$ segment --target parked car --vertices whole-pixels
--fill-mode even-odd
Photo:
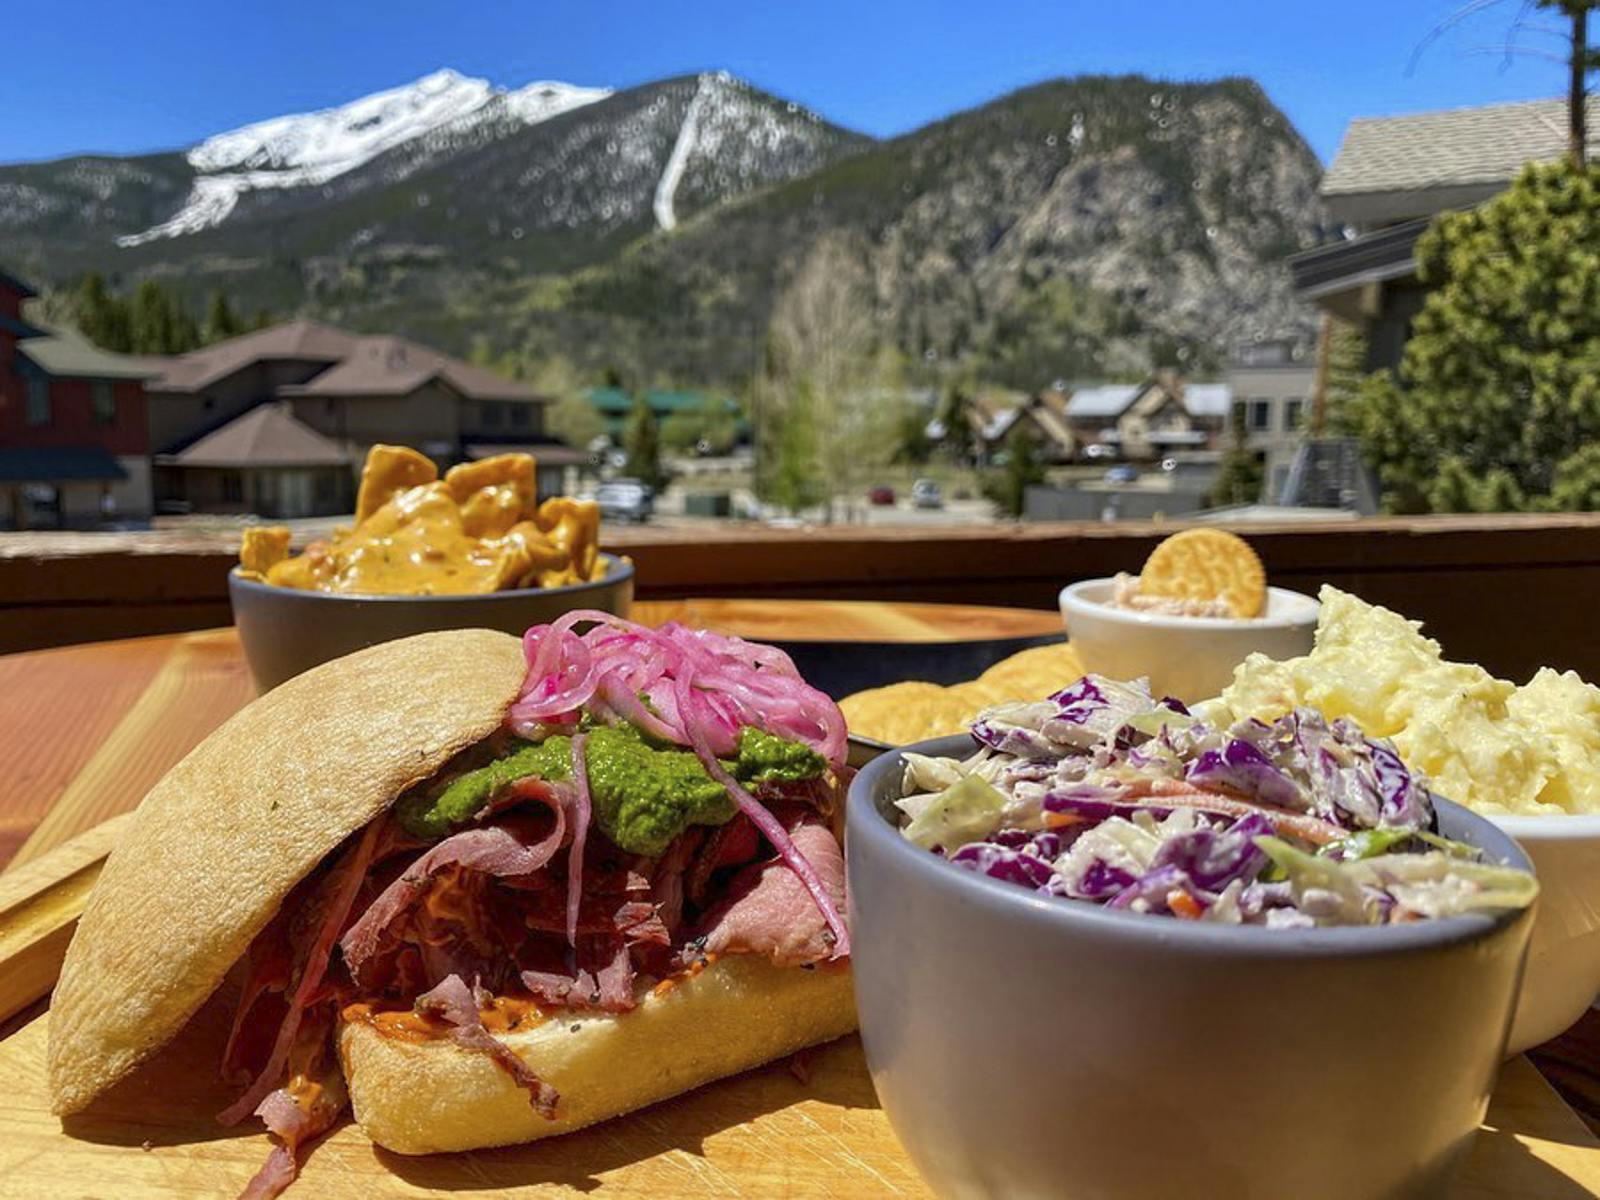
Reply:
[[[1128,464],[1120,464],[1110,468],[1105,472],[1104,479],[1106,483],[1123,484],[1133,483],[1139,479],[1140,473],[1136,467]]]
[[[1091,461],[1098,461],[1113,456],[1115,452],[1113,447],[1102,443],[1092,443],[1083,448],[1084,458]]]
[[[921,509],[938,509],[943,507],[942,489],[937,481],[931,479],[923,478],[915,481],[912,488],[911,497],[913,507]]]
[[[891,486],[881,484],[870,487],[868,493],[869,503],[875,506],[893,506],[896,501],[896,493]]]
[[[595,498],[599,505],[603,519],[622,522],[641,523],[648,521],[653,513],[654,492],[639,479],[621,478],[602,483],[596,490]]]

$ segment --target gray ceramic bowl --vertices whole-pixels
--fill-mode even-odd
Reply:
[[[635,571],[631,562],[606,553],[607,573],[599,581],[557,588],[512,590],[480,595],[450,596],[349,596],[278,587],[240,578],[237,568],[229,574],[229,589],[235,623],[256,685],[261,693],[316,665],[378,643],[428,631],[467,628],[491,628],[520,636],[530,626],[548,622],[574,609],[596,609],[621,616],[630,614]]]
[[[1027,1198],[1352,1200],[1437,1195],[1485,1113],[1506,1039],[1533,912],[1464,916],[1398,927],[1285,931],[1188,923],[1052,899],[957,868],[904,840],[887,815],[901,792],[902,760],[899,751],[878,757],[857,776],[849,792],[846,847],[856,995],[868,1065],[882,1105],[916,1166],[942,1196]],[[1439,804],[1442,832],[1479,846],[1493,858],[1526,868],[1529,862],[1509,837],[1459,806]],[[973,743],[960,736],[909,747],[926,754],[965,756]]]

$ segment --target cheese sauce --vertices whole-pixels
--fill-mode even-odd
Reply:
[[[241,575],[280,586],[337,593],[383,595],[482,594],[510,588],[560,586],[593,580],[601,566],[598,557],[599,512],[596,503],[557,496],[538,504],[535,460],[529,454],[506,454],[455,466],[440,480],[433,462],[407,447],[374,445],[363,469],[354,528],[336,530],[332,540],[312,542],[303,554],[288,558],[289,530],[279,527],[246,529],[241,548]]]

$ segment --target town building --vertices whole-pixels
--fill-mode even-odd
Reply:
[[[1211,448],[1227,425],[1231,405],[1226,384],[1190,383],[1169,372],[1159,372],[1138,385],[1115,384],[1084,387],[1073,391],[1065,406],[1066,420],[1085,457],[1135,461],[1158,460],[1177,451]]]
[[[699,391],[652,388],[643,392],[644,401],[659,423],[678,415],[699,413],[714,405],[721,407],[733,421],[736,440],[746,440],[750,434],[749,426],[739,405],[732,398]],[[633,393],[619,387],[590,388],[585,397],[604,419],[606,431],[614,443],[620,444],[628,422],[637,406]]]
[[[1228,419],[1242,422],[1245,447],[1261,456],[1264,467],[1264,502],[1281,503],[1291,466],[1304,439],[1311,414],[1316,372],[1314,361],[1298,340],[1282,339],[1237,346],[1225,367],[1224,384],[1232,410]]]
[[[86,528],[122,520],[147,520],[153,510],[144,382],[152,371],[138,360],[100,350],[72,331],[55,329],[23,317],[23,303],[36,295],[28,283],[0,272],[0,499],[0,523],[11,528]]]
[[[412,446],[444,465],[512,450],[533,452],[541,461],[540,493],[553,494],[566,486],[565,468],[580,457],[545,434],[546,399],[526,386],[399,337],[355,334],[311,320],[294,320],[171,358],[146,360],[160,372],[148,382],[150,443],[154,453],[156,503],[161,511],[253,512],[280,518],[328,515],[351,511],[354,474],[372,443],[395,442]]]
[[[1027,430],[1044,461],[1058,463],[1073,462],[1080,447],[1068,420],[1069,394],[1063,390],[1051,388],[1030,396],[1017,393],[995,392],[981,393],[970,402],[967,412],[982,457],[991,461],[1019,429]]]
[[[1438,213],[1471,207],[1503,191],[1529,161],[1552,161],[1567,152],[1567,103],[1564,99],[1493,105],[1353,121],[1323,180],[1320,192],[1331,218],[1346,227],[1346,238],[1289,258],[1297,295],[1360,331],[1367,340],[1367,369],[1397,368],[1414,318],[1420,312],[1427,289],[1417,280],[1416,243]],[[1600,106],[1590,105],[1587,115],[1590,146],[1600,144]]]

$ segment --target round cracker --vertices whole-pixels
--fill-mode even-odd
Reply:
[[[1246,618],[1260,615],[1266,598],[1266,574],[1258,555],[1241,537],[1220,529],[1205,527],[1186,530],[1168,537],[1153,550],[1140,574],[1140,591],[1145,595],[1197,601],[1223,601],[1235,617]]]

